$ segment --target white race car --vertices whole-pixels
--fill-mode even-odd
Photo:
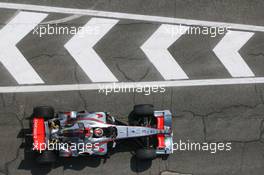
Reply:
[[[172,153],[172,148],[173,144],[172,137],[172,118],[170,110],[154,111],[153,105],[145,104],[143,105],[135,105],[129,119],[128,125],[117,120],[106,112],[92,112],[82,111],[78,112],[74,111],[66,112],[58,112],[56,115],[53,108],[48,106],[43,106],[35,107],[33,111],[32,127],[33,145],[33,150],[39,152],[37,159],[39,163],[51,163],[56,161],[57,156],[64,157],[76,157],[82,155],[93,155],[102,156],[107,155],[109,149],[114,148],[118,141],[124,139],[129,139],[133,138],[139,139],[142,144],[140,149],[135,150],[138,159],[153,159],[160,155],[166,156]]]

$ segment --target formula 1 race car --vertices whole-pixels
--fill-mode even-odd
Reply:
[[[57,156],[64,157],[76,157],[82,155],[91,155],[102,156],[107,155],[109,149],[115,147],[119,140],[126,139],[140,139],[142,144],[140,148],[136,150],[136,156],[138,159],[151,160],[159,156],[167,156],[172,153],[173,146],[172,135],[172,118],[170,110],[154,111],[153,105],[143,104],[145,105],[135,105],[133,110],[129,119],[128,125],[116,119],[107,112],[92,112],[82,111],[78,112],[74,111],[66,112],[58,112],[56,115],[52,107],[44,106],[35,107],[33,111],[32,128],[33,148],[38,154],[37,161],[40,163],[51,163],[56,160]]]

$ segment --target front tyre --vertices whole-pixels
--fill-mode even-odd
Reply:
[[[141,160],[152,160],[156,158],[157,157],[156,150],[154,149],[148,148],[150,149],[143,148],[142,149],[138,149],[136,152],[136,157]]]
[[[140,105],[135,105],[133,110],[129,117],[129,125],[134,126],[146,126],[150,124],[149,120],[150,121],[153,121],[150,123],[153,123],[154,109],[153,105],[149,104],[138,104]]]
[[[135,115],[140,116],[153,116],[154,114],[154,106],[151,104],[138,104],[140,105],[136,105],[135,104],[134,109],[133,111]]]

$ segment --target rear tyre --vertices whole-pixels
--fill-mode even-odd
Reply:
[[[152,160],[156,158],[157,156],[156,151],[155,149],[151,149],[150,147],[150,149],[146,149],[142,148],[143,149],[138,149],[136,152],[136,157],[141,160]]]
[[[45,151],[38,156],[37,161],[39,164],[50,164],[55,162],[57,158],[57,154],[56,156],[55,152],[47,150]]]
[[[33,110],[33,117],[40,118],[44,118],[45,120],[52,119],[54,116],[54,108],[49,106],[37,106],[39,107],[35,107]]]
[[[135,105],[134,108],[133,113],[134,111],[134,115],[139,116],[153,116],[154,112],[154,108],[153,105],[149,104],[142,104],[138,105]]]

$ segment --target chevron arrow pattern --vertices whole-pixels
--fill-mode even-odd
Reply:
[[[92,18],[69,42],[65,44],[65,47],[83,70],[93,82],[114,82],[119,80],[115,77],[112,73],[103,62],[102,60],[95,51],[93,47],[111,28],[118,23],[118,20],[111,19],[97,18]],[[85,32],[90,31],[92,32]]]
[[[21,40],[32,30],[45,18],[46,18],[48,14],[41,13],[25,12],[20,12],[5,26],[0,31],[0,61],[19,84],[35,84],[44,83],[43,81],[21,53],[15,45]]]
[[[19,84],[39,84],[44,82],[15,45],[18,43],[44,19],[49,15],[45,13],[25,12],[19,12],[9,23],[0,30],[0,61]],[[64,46],[73,58],[92,82],[118,82],[118,80],[108,67],[105,64],[100,56],[95,52],[94,47],[119,21],[118,19],[102,18],[97,18],[93,17],[83,26],[81,30],[68,41]],[[181,67],[177,62],[177,58],[173,58],[168,49],[175,42],[183,35],[184,35],[189,28],[188,26],[165,24],[161,24],[153,34],[144,42],[142,46],[139,46],[149,60],[164,79],[165,80],[183,80],[190,79]],[[215,54],[232,77],[254,77],[255,75],[243,59],[239,53],[240,49],[250,40],[254,34],[253,32],[235,31],[232,30],[227,32],[213,50]]]
[[[154,33],[141,47],[141,48],[144,52],[148,58],[160,73],[163,77],[165,80],[180,79],[188,79],[188,77],[176,61],[171,55],[168,50],[168,47],[171,45],[187,31],[188,27],[175,25],[172,25],[162,24]]]
[[[255,33],[250,32],[232,31],[228,31],[221,41],[217,44],[213,50],[216,55],[231,75],[233,77],[250,77],[255,76],[254,74],[243,59],[238,52],[242,47],[254,34]]]

